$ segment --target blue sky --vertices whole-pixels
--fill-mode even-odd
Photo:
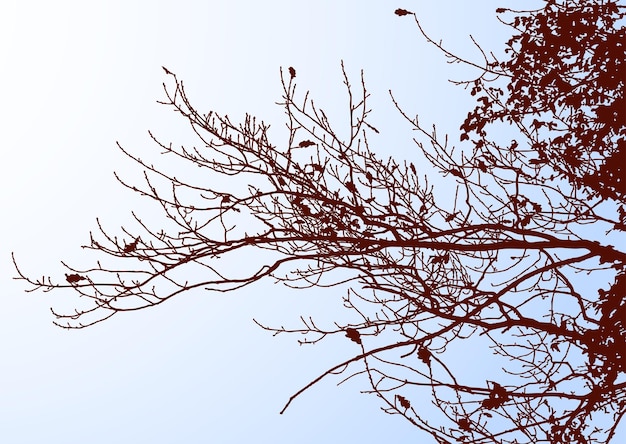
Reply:
[[[447,83],[448,78],[464,79],[469,71],[446,64],[445,58],[421,39],[411,18],[394,16],[396,6],[416,11],[426,30],[454,50],[478,60],[479,54],[468,39],[471,33],[486,47],[500,52],[509,31],[495,19],[495,9],[504,2],[330,1],[89,1],[28,2],[4,0],[0,5],[2,151],[0,199],[5,212],[0,222],[1,244],[0,351],[4,359],[0,372],[0,438],[1,442],[132,443],[350,442],[379,443],[383,438],[397,442],[414,442],[420,438],[416,430],[402,419],[383,415],[375,398],[358,394],[365,381],[352,381],[336,388],[337,379],[327,379],[295,401],[285,415],[277,414],[291,394],[327,368],[356,352],[348,340],[306,348],[297,346],[296,337],[273,337],[253,324],[252,317],[296,326],[299,315],[340,306],[339,296],[320,290],[296,293],[269,281],[233,294],[189,293],[151,310],[120,316],[83,331],[65,331],[53,326],[49,307],[69,303],[72,294],[23,293],[24,284],[15,280],[9,253],[14,250],[23,269],[32,275],[61,274],[60,259],[79,265],[89,259],[79,247],[86,242],[98,216],[112,230],[129,220],[130,210],[141,212],[144,202],[118,185],[113,176],[114,169],[124,177],[138,177],[140,171],[115,148],[115,140],[134,153],[153,150],[147,129],[175,143],[189,141],[189,132],[173,113],[155,102],[162,97],[163,65],[184,79],[189,96],[199,109],[228,113],[235,121],[248,112],[280,128],[284,111],[274,103],[280,100],[279,67],[295,66],[300,91],[309,89],[318,103],[339,119],[346,116],[339,61],[343,60],[355,84],[363,68],[373,107],[371,122],[383,130],[373,146],[378,154],[411,157],[413,135],[392,107],[387,91],[391,89],[410,115],[420,113],[420,120],[454,132],[473,103],[468,92]]]

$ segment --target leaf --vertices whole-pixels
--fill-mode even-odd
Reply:
[[[453,175],[462,179],[464,177],[462,173],[459,169],[455,168],[448,171]]]
[[[290,67],[288,68],[290,76],[292,79],[296,77],[296,72],[294,68],[292,67]]]
[[[65,274],[67,282],[71,284],[76,283],[80,281],[85,280],[86,278],[77,274]]]
[[[471,431],[470,424],[471,424],[469,420],[467,418],[463,417],[464,418],[459,419],[457,423],[458,423],[460,429],[466,431]]]
[[[353,328],[347,328],[346,331],[346,337],[347,337],[352,341],[360,345],[362,344],[359,331]]]
[[[123,248],[123,252],[126,253],[130,253],[134,251],[135,251],[136,248],[139,240],[139,237],[132,242],[128,244]]]
[[[431,356],[432,358],[432,353],[425,347],[421,346],[418,350],[418,354],[417,355],[420,360],[429,366],[430,366]]]
[[[445,219],[445,221],[449,223],[450,222],[458,215],[458,212],[456,212],[448,215]]]
[[[315,142],[314,142],[310,140],[303,140],[305,141],[301,141],[298,146],[302,148],[303,148],[311,146],[316,145]]]
[[[405,16],[413,13],[409,11],[404,9],[399,8],[395,10],[394,13],[399,16]]]
[[[412,173],[414,174],[412,175],[416,175],[416,169],[413,163],[409,163],[411,164],[409,165]]]
[[[353,182],[349,181],[345,183],[346,188],[351,192],[354,193],[356,193],[356,188]]]
[[[402,407],[405,409],[409,409],[411,406],[410,402],[407,399],[400,395],[396,395],[396,398],[400,405]]]
[[[368,171],[365,174],[366,178],[370,184],[372,184],[373,178],[372,174]]]
[[[481,403],[481,407],[489,409],[494,409],[498,408],[504,404],[505,402],[509,400],[509,395],[505,388],[496,382],[492,382],[493,386],[490,393],[488,398],[483,400]]]
[[[492,382],[493,386],[493,392],[497,394],[498,395],[505,395],[506,393],[506,389],[498,383],[496,382]]]

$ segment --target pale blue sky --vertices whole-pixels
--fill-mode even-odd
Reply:
[[[298,347],[295,336],[273,338],[253,324],[252,317],[297,325],[298,315],[339,304],[339,297],[320,290],[295,294],[270,282],[224,296],[199,292],[182,296],[157,308],[115,318],[86,330],[68,332],[53,326],[48,307],[67,302],[64,294],[23,294],[24,284],[15,281],[9,253],[14,250],[25,271],[33,275],[62,272],[59,259],[78,264],[85,255],[79,246],[86,242],[98,216],[112,230],[128,219],[130,210],[141,212],[142,202],[117,184],[112,171],[134,178],[140,171],[115,148],[116,140],[134,153],[153,149],[147,130],[179,143],[189,139],[189,133],[172,112],[154,102],[162,97],[163,65],[184,79],[190,99],[203,111],[216,110],[237,119],[250,112],[280,128],[283,123],[280,101],[279,67],[295,66],[300,90],[310,89],[314,98],[339,119],[346,115],[339,61],[343,59],[355,85],[363,67],[373,106],[371,122],[384,131],[372,146],[381,155],[411,156],[413,135],[393,109],[387,91],[391,88],[409,113],[454,132],[472,103],[469,93],[446,82],[449,77],[464,78],[462,69],[446,64],[445,58],[423,42],[411,18],[393,15],[396,6],[416,11],[426,30],[454,50],[479,58],[468,37],[471,32],[487,48],[500,51],[509,31],[495,19],[495,9],[504,2],[451,0],[434,2],[233,0],[225,1],[1,1],[0,8],[2,168],[0,194],[4,217],[0,220],[2,296],[0,300],[0,441],[15,443],[56,442],[73,443],[241,443],[245,442],[300,443],[345,442],[378,443],[383,439],[398,443],[420,441],[417,430],[401,419],[383,414],[376,399],[358,393],[366,381],[354,381],[335,388],[338,379],[329,378],[294,402],[284,416],[278,414],[289,396],[324,370],[355,352],[350,341],[337,341],[314,347]]]

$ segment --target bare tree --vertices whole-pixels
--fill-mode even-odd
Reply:
[[[511,59],[501,61],[486,51],[481,62],[461,59],[427,35],[413,12],[398,8],[396,15],[413,17],[419,32],[453,61],[476,67],[479,77],[456,84],[470,88],[478,103],[461,127],[459,147],[422,124],[391,94],[400,116],[420,135],[414,140],[422,154],[407,162],[380,158],[369,148],[368,135],[379,132],[368,120],[368,95],[362,73],[359,85],[354,88],[341,64],[350,115],[346,138],[307,94],[296,95],[296,69],[281,74],[288,138],[280,144],[271,143],[267,125],[248,115],[241,124],[212,111],[202,114],[190,103],[182,81],[164,67],[170,79],[163,102],[185,118],[198,139],[198,146],[184,148],[154,140],[165,156],[212,172],[204,184],[176,176],[166,168],[145,161],[119,145],[120,149],[143,168],[145,183],[140,187],[119,179],[124,186],[158,203],[165,217],[156,229],[135,212],[136,230],[124,227],[118,236],[101,226],[85,248],[97,251],[105,261],[88,268],[67,267],[64,283],[49,278],[33,279],[18,268],[18,275],[36,290],[71,289],[88,303],[69,313],[53,311],[59,327],[83,329],[119,313],[155,306],[195,287],[227,293],[270,276],[294,288],[350,285],[342,302],[359,320],[323,326],[304,316],[301,325],[291,329],[260,326],[275,333],[304,333],[302,343],[315,343],[333,335],[344,335],[355,344],[355,354],[308,383],[290,398],[283,412],[298,395],[329,375],[362,376],[387,413],[401,415],[440,443],[609,443],[625,412],[626,252],[609,244],[607,239],[623,239],[626,226],[624,163],[626,137],[624,95],[624,8],[615,1],[550,1],[534,12],[499,9],[500,19],[516,31],[506,47]],[[453,357],[459,346],[472,349],[485,366],[484,375],[471,374]],[[234,276],[219,268],[224,256],[256,258]],[[439,192],[424,173],[426,160],[447,182],[446,193]],[[236,191],[230,175],[249,185]]]

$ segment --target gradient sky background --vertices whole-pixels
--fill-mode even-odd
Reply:
[[[495,8],[507,5],[502,1],[285,1],[230,0],[226,1],[1,1],[0,8],[2,170],[0,240],[0,356],[0,441],[17,444],[38,442],[91,443],[260,443],[418,442],[419,432],[400,418],[383,414],[375,397],[357,393],[366,383],[360,379],[335,387],[339,379],[327,379],[295,401],[285,415],[277,414],[292,394],[329,367],[356,352],[347,338],[312,347],[298,347],[295,336],[273,337],[253,324],[252,319],[297,327],[298,316],[339,307],[341,294],[320,290],[297,293],[268,281],[233,294],[189,293],[156,308],[117,317],[84,331],[66,331],[54,326],[49,307],[71,302],[72,293],[24,293],[24,283],[15,280],[9,252],[14,251],[23,270],[33,276],[53,273],[62,278],[60,260],[87,265],[80,245],[87,243],[97,216],[114,231],[145,203],[116,183],[112,171],[132,179],[142,172],[115,147],[115,140],[135,153],[155,151],[147,129],[177,144],[189,139],[189,132],[172,111],[155,103],[163,97],[164,65],[184,80],[189,97],[201,111],[215,110],[239,120],[247,111],[278,127],[283,125],[283,110],[274,103],[280,100],[279,67],[295,66],[299,91],[310,90],[315,101],[339,119],[347,117],[340,67],[342,58],[355,85],[362,67],[371,96],[371,121],[382,133],[372,144],[378,154],[409,158],[414,148],[411,131],[394,110],[387,91],[391,88],[410,116],[419,113],[421,122],[436,122],[441,131],[455,132],[473,103],[469,93],[448,83],[447,78],[468,79],[467,70],[446,64],[445,58],[421,39],[412,18],[393,15],[396,6],[416,11],[426,30],[453,50],[479,61],[480,55],[469,39],[471,33],[485,48],[500,52],[510,31],[496,20]]]

